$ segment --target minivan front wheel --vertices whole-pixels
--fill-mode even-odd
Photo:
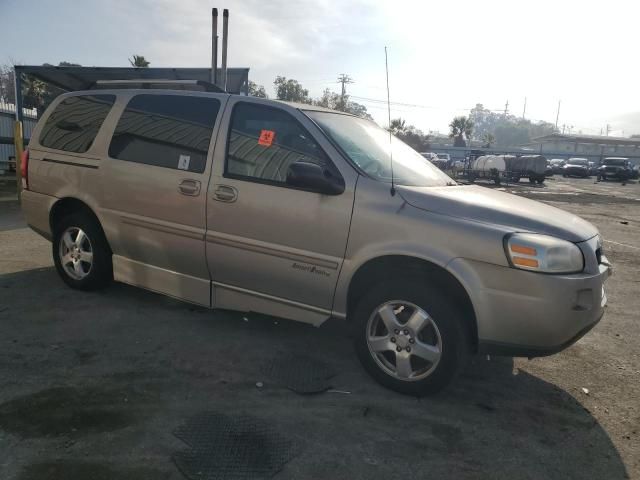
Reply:
[[[413,282],[400,281],[392,284],[381,284],[371,290],[360,299],[353,313],[354,343],[360,361],[371,376],[384,386],[401,393],[421,396],[438,392],[455,378],[466,362],[470,350],[460,314],[441,292],[417,280]]]
[[[52,247],[52,253],[57,272],[66,283],[73,288],[84,290],[94,290],[105,286],[112,278],[112,271],[111,254],[106,240],[98,223],[88,215],[81,213],[74,213],[65,217],[55,226]]]

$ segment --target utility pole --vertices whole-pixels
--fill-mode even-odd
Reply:
[[[607,124],[606,127],[606,136],[609,136],[609,134],[611,131],[612,130],[610,124]]]
[[[341,83],[341,95],[340,106],[339,110],[344,111],[346,110],[346,104],[345,100],[346,92],[346,84],[350,84],[354,83],[353,79],[348,75],[343,73],[339,75],[338,79],[338,83]]]
[[[522,118],[525,119],[526,110],[527,104],[527,97],[525,97],[524,102],[524,104]]]
[[[505,105],[504,116],[506,117],[508,113],[508,111],[509,101],[507,100]]]
[[[558,129],[558,125],[559,115],[560,110],[561,100],[559,100],[558,103],[557,113],[555,126],[556,130]]]

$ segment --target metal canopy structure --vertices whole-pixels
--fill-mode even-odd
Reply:
[[[211,68],[152,68],[106,67],[74,67],[34,66],[16,65],[15,69],[16,77],[16,119],[21,121],[22,113],[21,82],[23,75],[29,75],[61,89],[67,91],[73,91],[91,89],[98,80],[132,80],[137,79],[154,80],[196,80],[209,82],[211,78]],[[248,94],[248,78],[249,68],[228,68],[227,73],[227,92],[237,94]],[[217,78],[222,78],[222,69],[217,69]]]

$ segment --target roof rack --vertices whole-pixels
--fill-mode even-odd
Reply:
[[[225,90],[212,83],[200,80],[146,79],[128,79],[124,80],[97,80],[92,84],[91,89],[99,89],[136,88],[149,89],[153,88],[179,90],[190,90],[223,93],[227,93]]]

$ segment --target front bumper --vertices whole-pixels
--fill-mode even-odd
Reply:
[[[465,283],[475,310],[478,334],[478,352],[499,355],[533,357],[553,354],[570,346],[596,325],[603,315],[607,301],[604,284],[612,271],[604,257],[603,263],[596,266],[592,272],[573,275],[552,275],[529,272],[507,267],[457,258],[449,264],[449,268]]]

